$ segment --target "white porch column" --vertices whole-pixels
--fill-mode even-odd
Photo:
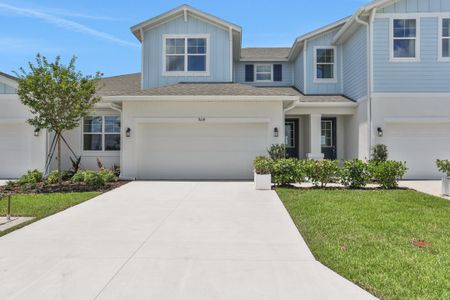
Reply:
[[[320,160],[324,158],[324,155],[321,150],[321,114],[311,114],[310,117],[310,132],[309,136],[310,148],[310,153],[306,154],[309,159]]]

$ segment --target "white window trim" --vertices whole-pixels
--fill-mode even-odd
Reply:
[[[420,62],[421,53],[420,48],[421,50],[421,44],[420,40],[421,32],[421,26],[420,17],[414,16],[408,16],[403,15],[396,17],[392,16],[389,20],[390,23],[389,28],[389,32],[390,62]],[[416,38],[395,38],[398,39],[415,39],[415,53],[416,57],[412,58],[402,58],[394,57],[394,31],[393,33],[394,27],[394,20],[403,20],[405,19],[412,20],[416,20]]]
[[[105,135],[112,134],[117,135],[118,133],[121,137],[121,148],[122,150],[122,123],[120,131],[121,132],[115,133],[105,133],[105,117],[119,117],[121,120],[121,116],[118,114],[93,114],[86,117],[102,117],[102,132],[92,133],[84,132],[84,118],[82,118],[81,125],[81,148],[82,156],[116,156],[120,155],[121,150],[118,151],[109,151],[105,150]],[[102,134],[102,150],[84,150],[84,134]]]
[[[206,76],[210,76],[210,34],[163,34],[162,37],[162,63],[163,61],[162,70],[162,76],[168,77],[175,76],[200,76],[204,77]],[[185,38],[185,65],[184,67],[185,71],[166,71],[166,40],[173,38]],[[187,38],[201,38],[206,39],[206,71],[187,71],[188,62],[187,59],[188,54],[187,53]]]
[[[443,20],[446,19],[450,19],[450,16],[440,16],[438,19],[439,24],[438,27],[438,61],[441,62],[450,62],[450,57],[443,57],[443,54],[442,49],[443,43],[442,43],[444,38],[446,39],[448,38],[443,36]],[[450,37],[448,37],[449,40],[450,38]]]
[[[254,82],[262,83],[267,82],[273,82],[273,64],[254,64]],[[258,80],[257,77],[257,67],[259,66],[270,66],[271,70],[271,79],[269,80]]]
[[[313,83],[336,83],[338,82],[337,75],[337,47],[335,46],[314,46],[313,49],[313,59],[314,65],[313,69],[314,73],[314,78]],[[320,49],[332,49],[334,50],[333,73],[333,78],[329,79],[317,78],[317,64],[318,66],[317,57],[317,50]]]

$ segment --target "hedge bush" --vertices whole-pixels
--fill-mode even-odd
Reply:
[[[59,179],[59,173],[56,169],[49,174],[47,178],[47,182],[50,184],[54,184],[58,183]],[[66,180],[70,179],[70,177],[69,172],[65,171],[62,171],[62,180]]]
[[[286,146],[283,144],[273,144],[267,151],[271,159],[277,161],[275,160],[285,159],[286,157]]]
[[[274,184],[280,186],[284,186],[295,183],[304,181],[304,177],[301,163],[298,159],[294,159],[281,159],[274,161],[273,167],[272,180]]]
[[[34,185],[38,183],[43,181],[43,173],[35,169],[36,170],[31,170],[29,171],[24,175],[18,179],[17,183],[22,186],[29,185]]]
[[[361,160],[355,159],[353,160],[345,161],[341,171],[340,177],[340,181],[344,186],[352,188],[360,188],[364,187],[368,184],[371,179],[371,175],[368,164]]]
[[[372,147],[372,151],[371,158],[373,161],[381,162],[382,161],[387,161],[388,159],[388,150],[386,145],[382,144],[377,144]]]
[[[448,160],[437,160],[436,163],[437,166],[439,171],[448,177],[450,177],[450,161]]]
[[[326,187],[329,183],[337,181],[339,177],[339,162],[336,160],[318,160],[320,161],[309,160],[307,162],[307,166],[306,170],[307,176],[312,183],[316,186]]]
[[[379,162],[375,161],[371,161],[369,165],[371,175],[380,186],[385,189],[393,189],[398,187],[398,183],[397,181],[401,179],[406,173],[407,169],[405,162],[393,161],[381,161]]]
[[[255,173],[260,175],[264,175],[271,174],[273,170],[273,160],[267,157],[260,156],[255,159],[253,164],[254,166]]]

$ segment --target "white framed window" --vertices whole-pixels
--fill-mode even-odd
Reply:
[[[271,64],[256,64],[255,67],[255,81],[258,82],[272,82],[273,80],[273,65]]]
[[[333,46],[315,46],[314,49],[314,83],[337,83],[337,66],[336,62],[337,48]]]
[[[443,17],[439,18],[439,43],[438,47],[439,51],[439,55],[438,57],[440,61],[445,61],[450,62],[450,17],[448,18],[441,18]]]
[[[390,39],[390,60],[394,62],[416,62],[420,60],[420,18],[391,18]]]
[[[116,152],[121,150],[121,123],[120,116],[114,115],[109,115],[101,116],[95,115],[84,117],[82,124],[83,134],[83,151],[88,152],[96,151],[99,152]]]
[[[209,76],[209,35],[163,35],[163,76]]]

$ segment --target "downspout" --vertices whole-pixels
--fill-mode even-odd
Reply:
[[[355,19],[356,22],[366,27],[367,43],[366,42],[367,52],[366,60],[367,70],[367,104],[368,126],[368,155],[370,156],[372,145],[372,119],[371,96],[371,57],[371,49],[370,26],[369,22],[366,22],[360,19],[361,11],[356,14]]]

